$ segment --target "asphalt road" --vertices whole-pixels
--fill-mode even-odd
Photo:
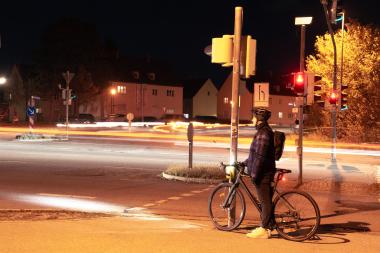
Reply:
[[[170,163],[187,163],[187,147],[171,141],[163,142],[150,142],[101,139],[78,139],[65,142],[18,142],[3,138],[0,142],[0,232],[0,252],[212,252],[246,252],[247,248],[269,252],[277,252],[285,247],[294,252],[331,252],[337,250],[345,250],[349,252],[379,252],[380,222],[378,218],[380,214],[379,195],[353,195],[342,192],[310,192],[317,201],[324,217],[319,234],[319,239],[301,244],[282,240],[254,241],[245,238],[243,234],[258,224],[258,214],[253,208],[249,209],[247,218],[239,230],[232,233],[219,232],[212,228],[207,216],[207,198],[214,185],[195,184],[167,181],[158,176]],[[343,155],[338,157],[338,161],[354,164],[355,170],[342,170],[341,173],[350,174],[349,178],[359,177],[378,162],[375,156],[361,156]],[[228,150],[219,148],[194,148],[196,162],[213,163],[228,160]],[[329,156],[325,154],[311,153],[306,161],[324,163],[328,161]],[[285,156],[285,164],[295,159],[295,155],[289,151]],[[248,154],[242,150],[239,155],[242,159]],[[110,217],[103,213],[112,213]],[[81,212],[93,212],[88,214]]]

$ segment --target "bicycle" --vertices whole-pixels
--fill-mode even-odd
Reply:
[[[315,235],[319,226],[321,217],[319,208],[315,200],[306,192],[295,190],[285,191],[280,193],[276,187],[286,173],[291,173],[291,170],[277,168],[273,188],[273,220],[272,228],[277,230],[278,234],[285,239],[293,241],[303,241],[309,239]],[[245,217],[246,209],[246,204],[244,196],[239,188],[243,188],[251,201],[259,212],[261,212],[260,204],[257,198],[251,193],[242,177],[250,177],[244,170],[245,165],[238,163],[234,166],[224,165],[222,162],[223,169],[226,173],[227,178],[232,179],[232,183],[225,182],[218,185],[212,192],[209,198],[208,205],[209,215],[215,227],[220,230],[227,231],[231,231],[239,227]]]

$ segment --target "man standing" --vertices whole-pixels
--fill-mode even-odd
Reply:
[[[248,159],[245,162],[251,177],[252,183],[255,185],[258,197],[261,204],[261,225],[247,234],[248,237],[253,238],[259,238],[268,239],[271,235],[271,225],[273,217],[272,204],[273,190],[271,184],[273,180],[276,168],[275,163],[274,134],[268,123],[271,113],[270,111],[262,108],[258,108],[253,110],[253,123],[257,130],[250,147],[250,151]]]

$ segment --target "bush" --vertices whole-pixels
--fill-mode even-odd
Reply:
[[[192,178],[213,179],[224,179],[225,175],[224,171],[222,171],[218,165],[214,165],[206,164],[204,165],[197,165],[192,167],[194,168],[189,169],[187,165],[170,165],[165,172],[167,174],[175,176],[185,177]]]

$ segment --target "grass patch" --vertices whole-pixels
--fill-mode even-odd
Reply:
[[[196,165],[192,167],[194,168],[189,169],[187,165],[171,165],[163,172],[170,175],[183,177],[192,178],[213,179],[224,179],[225,177],[225,172],[220,169],[219,165],[215,165],[205,164],[206,165],[199,164],[201,165]]]

